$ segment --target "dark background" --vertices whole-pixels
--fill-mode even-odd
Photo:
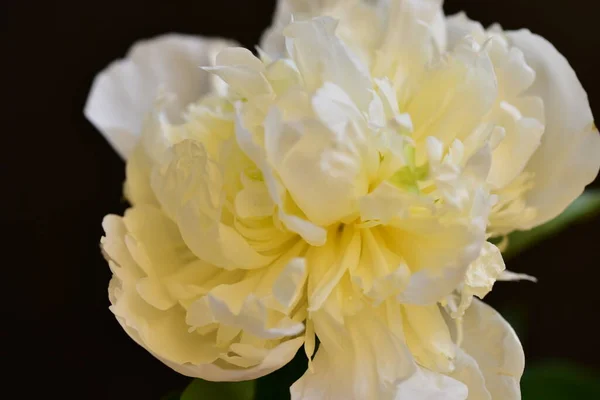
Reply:
[[[251,48],[271,19],[274,0],[157,2],[142,1],[44,2],[1,0],[0,95],[5,105],[1,112],[2,258],[1,285],[3,382],[0,392],[1,398],[122,399],[157,399],[172,389],[181,389],[189,381],[155,360],[126,336],[108,310],[107,287],[110,271],[100,255],[101,219],[106,213],[121,213],[127,206],[122,200],[123,163],[81,113],[93,77],[112,60],[123,56],[130,45],[140,39],[171,31],[233,38]],[[598,301],[600,278],[598,255],[600,221],[596,219],[577,225],[510,262],[509,269],[536,275],[540,283],[501,283],[487,300],[516,322],[530,364],[548,358],[568,359],[588,367],[600,368],[600,351],[598,347]],[[570,60],[588,92],[596,116],[600,114],[600,60],[595,52],[600,48],[598,21],[600,2],[592,0],[489,0],[446,0],[447,13],[466,10],[470,17],[488,24],[498,21],[507,29],[527,27],[549,39]]]

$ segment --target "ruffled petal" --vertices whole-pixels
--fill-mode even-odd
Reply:
[[[485,379],[476,360],[461,349],[457,347],[454,362],[455,369],[449,376],[465,384],[468,388],[468,396],[467,400],[493,400],[486,386]]]
[[[138,333],[133,329],[124,324],[123,320],[118,320],[132,339],[141,346],[145,348],[158,359],[175,371],[185,376],[218,382],[227,382],[253,380],[269,374],[279,369],[291,361],[304,342],[304,338],[300,337],[290,340],[281,343],[269,350],[263,360],[257,365],[247,368],[234,368],[230,369],[214,364],[204,364],[196,365],[189,363],[181,364],[175,363],[159,355],[147,347],[142,341]]]
[[[485,385],[493,400],[516,400],[521,398],[519,382],[523,373],[525,362],[523,350],[518,338],[511,326],[491,307],[478,300],[474,300],[472,305],[465,314],[463,321],[463,336],[462,347],[465,352],[475,360],[485,380]]]
[[[103,225],[107,236],[102,239],[102,248],[114,275],[109,287],[110,308],[127,333],[138,343],[170,367],[186,375],[215,380],[238,380],[253,379],[273,371],[289,361],[304,341],[304,336],[296,337],[302,332],[305,315],[301,306],[294,313],[304,287],[305,273],[303,260],[296,257],[306,247],[302,242],[293,248],[275,265],[256,273],[224,270],[198,260],[185,245],[177,226],[158,208],[145,205],[127,210],[124,217],[106,216]],[[213,304],[198,315],[196,308],[204,298]],[[254,336],[252,331],[264,337]]]
[[[527,93],[542,98],[546,111],[546,126],[541,145],[527,165],[526,172],[533,173],[534,186],[526,195],[526,202],[537,210],[535,218],[520,229],[528,229],[552,219],[560,213],[583,192],[585,186],[594,180],[600,168],[600,135],[595,125],[586,93],[568,61],[547,40],[526,30],[506,33],[512,44],[524,53],[526,61],[536,73],[535,81]]]
[[[374,28],[381,25],[386,10],[389,6],[388,1],[366,2],[359,0],[320,0],[316,1],[298,0],[278,0],[276,9],[272,24],[264,33],[260,43],[260,48],[269,57],[280,58],[286,55],[285,39],[283,34],[284,28],[292,22],[292,15],[295,22],[318,16],[328,16],[339,20],[340,25],[337,30],[337,34],[359,55],[364,59],[368,59],[370,49],[376,45],[380,39],[381,32]]]
[[[484,240],[483,232],[475,228],[459,224],[444,226],[433,220],[416,218],[414,221],[406,220],[407,224],[404,228],[396,228],[392,237],[398,239],[396,246],[404,257],[412,272],[409,282],[405,289],[398,297],[400,301],[411,304],[431,304],[437,302],[455,289],[463,278],[468,266],[478,255]]]
[[[366,306],[364,310],[353,316],[346,317],[344,325],[340,325],[324,312],[320,311],[314,314],[312,319],[321,344],[312,362],[312,366],[291,388],[292,399],[315,399],[394,399],[397,384],[412,375],[416,367],[408,350],[401,339],[388,327],[381,313],[385,308],[371,309]]]
[[[125,58],[114,62],[95,78],[84,112],[86,116],[106,138],[113,147],[124,159],[128,157],[138,141],[144,118],[160,91],[174,94],[178,98],[172,109],[173,117],[178,117],[185,106],[211,90],[213,85],[208,74],[202,72],[198,67],[212,64],[217,53],[221,49],[234,44],[222,39],[212,39],[175,34],[170,34],[139,42],[132,47]]]
[[[286,36],[288,51],[293,58],[302,77],[307,90],[312,92],[323,86],[324,82],[330,82],[343,89],[360,109],[367,109],[370,98],[369,92],[372,87],[367,66],[359,60],[335,34],[337,22],[329,17],[318,17],[309,21],[295,22],[286,27],[283,33]]]
[[[424,368],[418,368],[417,372],[404,382],[398,385],[394,399],[399,400],[415,399],[424,400],[466,400],[469,389],[461,382],[448,376],[431,371]]]
[[[411,350],[411,352],[419,364],[431,370],[448,373],[453,369],[452,361],[455,356],[455,347],[451,337],[450,331],[437,304],[426,306],[403,305],[403,310],[406,321],[404,329],[407,344]]]
[[[265,136],[267,155],[276,169],[283,183],[298,206],[307,216],[310,221],[320,226],[326,226],[352,214],[357,206],[357,197],[368,190],[368,184],[362,172],[360,154],[353,154],[342,147],[342,143],[352,143],[352,138],[347,135],[338,138],[324,126],[318,123],[296,124],[289,124],[282,121],[281,114],[276,110],[272,111],[265,122]]]
[[[299,294],[303,289],[306,276],[304,258],[294,258],[290,260],[291,253],[285,255],[275,264],[264,270],[254,274],[250,273],[237,283],[218,286],[205,296],[190,305],[187,314],[187,323],[191,326],[201,328],[216,322],[248,332],[265,339],[278,339],[300,334],[304,329],[304,324],[300,321],[293,319],[294,315],[287,316],[299,300]]]
[[[495,29],[485,30],[480,23],[469,19],[463,12],[448,18],[448,35],[453,48],[467,35],[473,38],[489,56],[493,64],[498,82],[499,96],[493,109],[482,121],[497,125],[504,131],[504,137],[494,149],[491,171],[488,180],[495,188],[504,188],[522,173],[527,163],[539,146],[545,129],[544,103],[539,97],[526,94],[527,89],[531,86],[536,77],[536,72],[527,64],[522,50],[511,46],[501,30]]]
[[[496,246],[486,241],[482,247],[479,257],[468,267],[460,292],[461,298],[456,310],[451,314],[454,318],[462,316],[471,304],[474,296],[483,299],[492,289],[496,281],[501,279],[502,275],[505,271],[505,264],[500,251]]]
[[[275,257],[260,255],[234,227],[222,221],[223,215],[227,210],[223,207],[225,186],[228,182],[222,165],[207,150],[202,144],[193,140],[185,140],[172,147],[166,155],[162,166],[156,169],[152,181],[152,187],[165,211],[175,220],[188,247],[201,259],[223,268],[237,268],[250,269],[267,265]],[[228,162],[234,162],[231,157]],[[222,149],[226,148],[224,142]]]

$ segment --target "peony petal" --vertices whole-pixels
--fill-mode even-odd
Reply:
[[[426,218],[408,218],[399,223],[399,229],[388,229],[391,234],[390,239],[396,243],[397,250],[404,258],[413,273],[406,288],[398,297],[401,302],[420,305],[433,304],[453,291],[459,284],[464,277],[467,267],[479,254],[484,241],[484,233],[475,227],[458,224],[444,226],[437,221]]]
[[[389,6],[387,1],[367,2],[363,1],[327,0],[308,1],[304,0],[278,0],[276,9],[272,24],[264,33],[260,45],[261,49],[270,56],[276,58],[284,57],[286,53],[286,45],[283,31],[292,21],[301,21],[318,16],[328,16],[339,20],[339,26],[336,32],[349,46],[363,57],[368,58],[370,48],[376,45],[382,32],[374,28],[382,22],[385,12]]]
[[[296,304],[303,289],[306,278],[304,260],[300,258],[293,258],[296,253],[303,251],[305,245],[300,243],[272,265],[260,271],[249,273],[237,283],[219,285],[206,296],[192,303],[188,309],[186,321],[189,325],[195,327],[203,327],[215,322],[242,329],[264,339],[277,339],[288,336],[296,336],[304,330],[303,324],[288,317],[286,313],[291,311]]]
[[[310,311],[317,311],[322,306],[348,269],[357,265],[360,257],[361,247],[361,242],[360,231],[350,226],[344,228],[339,240],[339,244],[335,243],[336,239],[329,238],[328,243],[324,246],[315,249],[311,249],[307,255],[311,270],[308,292],[309,297],[308,302]],[[337,250],[337,259],[332,260],[336,255]]]
[[[463,383],[468,387],[469,395],[467,400],[493,400],[485,384],[485,379],[476,361],[461,349],[457,347],[456,352],[456,356],[454,360],[455,369],[449,376]]]
[[[595,125],[586,93],[569,63],[547,40],[526,30],[507,32],[510,42],[524,53],[526,61],[536,73],[536,79],[527,94],[540,97],[543,101],[546,111],[546,126],[541,145],[528,164],[525,171],[534,173],[534,188],[526,194],[527,203],[536,208],[537,214],[534,220],[525,224],[521,229],[529,229],[553,218],[559,214],[583,192],[585,186],[594,180],[600,168],[600,136]]]
[[[291,388],[292,400],[343,399],[393,399],[397,383],[409,377],[415,370],[414,362],[402,340],[385,323],[377,310],[367,307],[356,315],[346,318],[343,325],[339,325],[326,313],[320,310],[312,315],[316,332],[321,344],[312,362],[312,370],[308,370]]]
[[[426,306],[403,305],[403,309],[406,319],[406,323],[404,329],[406,340],[412,354],[420,365],[433,370],[448,373],[453,369],[452,361],[455,356],[455,347],[449,329],[437,304]]]
[[[446,17],[447,41],[448,49],[451,50],[463,40],[467,36],[471,36],[477,43],[483,43],[486,38],[486,31],[480,22],[469,19],[465,12],[459,12],[459,13]]]
[[[298,335],[304,331],[304,325],[300,322],[296,322],[282,315],[275,326],[267,326],[270,321],[269,312],[264,303],[264,302],[252,295],[246,297],[238,315],[234,314],[225,300],[223,300],[215,295],[209,295],[208,299],[210,308],[216,321],[226,325],[237,327],[264,339],[278,339]],[[189,312],[194,312],[191,306]],[[235,296],[235,294],[230,294],[227,296]]]
[[[486,387],[494,400],[516,400],[521,398],[519,382],[524,369],[525,361],[523,350],[518,338],[511,326],[491,307],[478,300],[474,300],[472,305],[467,311],[463,319],[463,334],[462,349],[476,361],[485,379]]]
[[[275,108],[269,114],[265,123],[265,139],[268,156],[276,166],[281,179],[294,201],[310,221],[320,226],[326,226],[352,214],[356,207],[357,195],[367,190],[367,182],[361,174],[361,164],[360,160],[345,153],[344,149],[337,149],[339,142],[325,126],[317,123],[307,123],[296,127],[281,120],[281,115]],[[327,157],[343,157],[342,166],[338,168],[345,176],[337,175],[337,168],[327,161]],[[302,132],[301,137],[298,132]]]
[[[178,117],[185,106],[211,90],[213,84],[208,74],[201,71],[199,67],[212,64],[218,51],[223,48],[234,45],[233,43],[222,39],[213,39],[175,34],[170,34],[139,42],[130,49],[126,57],[111,64],[95,78],[83,113],[105,137],[122,158],[127,158],[133,150],[139,138],[144,117],[150,110],[154,101],[161,90],[175,95],[177,99],[173,109],[173,116]]]
[[[492,62],[486,53],[478,50],[471,38],[466,38],[449,53],[448,62],[440,64],[428,71],[419,90],[409,104],[406,110],[410,115],[415,128],[414,137],[418,142],[425,142],[431,135],[448,147],[456,139],[463,140],[479,126],[483,117],[490,111],[496,100],[498,92],[496,77]],[[425,156],[417,152],[417,164]]]
[[[335,34],[337,22],[329,17],[318,17],[309,21],[295,22],[286,27],[284,32],[291,50],[290,54],[298,68],[306,87],[310,91],[314,91],[323,86],[324,82],[330,82],[342,88],[360,109],[368,109],[368,104],[371,98],[369,94],[372,86],[367,65],[361,62]]]
[[[241,219],[250,218],[254,218],[267,217],[273,215],[275,205],[269,195],[268,190],[264,182],[251,181],[244,184],[245,188],[237,193],[234,204],[236,213]]]
[[[229,269],[236,268],[251,269],[267,265],[275,257],[259,254],[235,228],[222,222],[224,187],[226,179],[222,164],[217,162],[202,143],[187,139],[173,146],[167,153],[160,168],[155,168],[152,180],[152,187],[163,208],[177,223],[182,236],[188,247],[201,259],[220,267]],[[232,164],[237,161],[236,154],[228,154],[228,163]],[[226,148],[226,141],[220,147]]]
[[[387,77],[392,80],[401,104],[405,105],[408,99],[415,93],[424,71],[439,53],[444,51],[446,47],[446,39],[445,18],[443,19],[442,0],[406,0],[402,1],[379,1],[377,5],[382,21],[381,35],[375,53],[371,55],[373,60],[371,68],[375,77]]]
[[[248,50],[244,48],[232,48],[224,48],[216,57],[215,66],[203,68],[205,70],[211,72],[218,76],[226,82],[233,91],[243,98],[247,99],[264,95],[270,95],[272,91],[271,87],[264,74],[266,72],[264,64]]]
[[[456,46],[467,35],[473,38],[491,58],[498,82],[499,95],[496,104],[490,114],[484,118],[484,123],[491,123],[501,127],[505,132],[505,137],[495,149],[490,174],[488,181],[496,188],[502,188],[508,185],[522,172],[533,153],[537,150],[544,132],[544,104],[540,98],[533,96],[528,97],[523,94],[531,86],[535,79],[536,73],[527,63],[523,53],[520,49],[510,46],[503,33],[491,29],[486,31],[480,23],[469,19],[463,12],[448,18],[448,31],[451,47]]]
[[[244,125],[239,110],[236,115],[235,136],[238,144],[246,156],[253,161],[261,171],[271,199],[278,209],[277,217],[287,229],[298,234],[311,245],[319,246],[324,244],[327,233],[325,229],[307,220],[305,215],[300,215],[298,208],[289,197],[279,177],[269,164],[281,161],[283,149],[287,149],[295,143],[296,138],[288,136],[285,141],[272,140],[281,137],[278,135],[269,135],[266,139],[266,150],[259,146],[254,139],[249,129]],[[279,129],[280,121],[280,116],[275,110],[269,114],[271,123],[267,124],[266,130]]]
[[[457,309],[452,315],[453,318],[461,317],[471,304],[474,296],[482,299],[491,291],[496,280],[500,280],[505,269],[505,264],[500,251],[496,246],[486,241],[481,250],[479,257],[471,264],[467,270],[461,291],[461,299]]]
[[[303,289],[307,277],[306,262],[304,258],[296,258],[289,262],[275,282],[272,290],[275,298],[284,308],[288,309],[292,307],[297,300]]]
[[[418,368],[417,372],[408,379],[397,386],[395,400],[407,400],[411,399],[428,400],[467,400],[468,388],[461,382],[445,375],[433,372],[424,368]]]
[[[133,329],[124,324],[123,320],[118,320],[132,339],[141,346],[145,348],[158,359],[175,371],[188,377],[197,378],[218,382],[237,381],[242,381],[256,379],[269,374],[277,370],[291,361],[304,342],[304,338],[300,337],[283,342],[269,350],[265,358],[256,366],[249,368],[233,368],[229,369],[213,364],[197,364],[185,363],[179,364],[160,356],[145,345],[137,332]]]
[[[514,281],[525,280],[536,283],[537,282],[537,278],[526,274],[518,273],[513,272],[513,271],[506,270],[502,272],[498,278],[499,281]]]

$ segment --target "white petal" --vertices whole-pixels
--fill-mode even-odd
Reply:
[[[300,16],[313,14],[311,8],[316,4],[321,2],[311,2],[303,0],[277,0],[277,3],[272,23],[272,25],[264,32],[260,42],[260,48],[271,56],[279,58],[285,56],[285,38],[283,35],[283,29],[292,22],[292,15],[296,20]]]
[[[538,209],[535,220],[520,228],[528,229],[552,219],[560,213],[583,192],[585,186],[594,180],[600,168],[600,135],[593,122],[592,114],[586,93],[569,63],[547,40],[526,30],[507,33],[513,45],[523,51],[526,60],[536,73],[535,82],[527,93],[542,98],[546,112],[546,126],[541,145],[533,156],[526,168],[526,172],[534,173],[534,187],[526,196],[528,204]]]
[[[216,57],[215,66],[206,68],[204,70],[214,73],[226,82],[233,91],[243,98],[249,98],[271,94],[272,89],[264,74],[266,72],[264,64],[247,49],[238,47],[236,48],[224,48]]]
[[[523,350],[516,334],[510,325],[491,307],[478,300],[475,300],[465,314],[463,321],[463,338],[462,347],[477,363],[485,379],[486,387],[494,400],[516,400],[521,398],[519,382],[524,369],[525,360]]]
[[[234,44],[221,39],[214,39],[174,34],[170,34],[139,42],[132,47],[125,58],[114,62],[110,65],[95,78],[84,111],[85,115],[105,137],[122,158],[127,158],[137,142],[145,115],[149,112],[160,90],[172,93],[178,98],[173,110],[176,118],[186,105],[213,89],[213,84],[208,74],[200,70],[200,67],[212,64],[217,52],[223,48]]]
[[[397,90],[402,105],[415,92],[416,86],[424,71],[436,55],[446,50],[446,31],[441,0],[405,0],[403,1],[381,1],[377,3],[378,11],[382,15],[380,43],[373,57],[372,69],[374,76],[381,77],[386,76],[392,80]]]
[[[418,368],[417,372],[411,377],[397,386],[395,400],[409,400],[413,399],[424,400],[467,400],[468,389],[464,384],[452,378],[445,375],[433,372],[424,368]]]
[[[273,215],[274,203],[270,197],[267,189],[263,182],[250,181],[244,184],[245,188],[236,195],[234,204],[235,206],[236,214],[241,218],[256,218],[265,217]]]
[[[305,215],[299,215],[298,208],[289,198],[290,197],[270,163],[280,162],[285,151],[295,144],[297,140],[292,130],[287,130],[288,135],[284,136],[276,135],[267,137],[266,144],[266,150],[255,142],[252,133],[244,124],[239,111],[236,115],[235,134],[237,142],[241,149],[256,165],[262,172],[264,180],[273,203],[279,207],[277,216],[286,228],[297,233],[311,245],[318,246],[324,244],[326,237],[326,230],[307,220]],[[266,130],[270,131],[274,129],[278,131],[280,127],[280,115],[275,111],[269,114]],[[272,139],[286,139],[280,141]]]
[[[273,288],[273,294],[276,300],[286,309],[291,307],[297,300],[303,287],[307,277],[306,264],[305,259],[301,258],[296,258],[289,263],[276,281]]]
[[[225,299],[221,300],[218,296],[209,295],[208,299],[212,313],[217,321],[226,325],[237,327],[264,339],[277,339],[289,336],[296,336],[304,331],[304,326],[301,322],[296,322],[282,315],[276,326],[268,326],[270,319],[266,308],[263,301],[251,295],[245,298],[242,307],[237,315],[233,313]],[[229,296],[234,296],[234,293]]]
[[[415,370],[414,362],[401,338],[396,335],[384,321],[378,310],[366,308],[358,314],[351,317],[347,317],[343,325],[339,325],[321,310],[314,314],[315,331],[322,342],[312,363],[312,370],[307,371],[291,388],[292,400],[343,399],[394,399],[395,387],[400,381],[409,377]]]
[[[357,208],[357,194],[366,193],[367,183],[361,171],[360,157],[346,152],[344,148],[338,149],[341,145],[332,132],[320,123],[307,123],[296,126],[281,121],[281,113],[274,109],[269,114],[265,123],[265,138],[268,156],[276,168],[284,184],[294,201],[310,221],[320,226],[327,226],[351,214]]]
[[[460,11],[459,13],[446,17],[447,37],[449,50],[451,50],[465,38],[465,36],[470,36],[474,38],[476,42],[483,43],[485,39],[486,33],[481,23],[472,20],[467,17],[466,13]]]
[[[222,222],[224,187],[226,177],[222,165],[214,160],[201,143],[191,140],[184,140],[169,149],[162,165],[154,170],[152,185],[154,191],[163,208],[178,224],[181,234],[187,245],[200,259],[220,267],[229,269],[238,268],[255,268],[266,265],[275,257],[265,256],[256,251],[244,237],[232,226]],[[230,155],[228,162],[233,163],[236,155]]]
[[[469,393],[468,400],[493,400],[485,384],[485,379],[476,361],[471,356],[467,354],[461,349],[457,347],[456,356],[454,360],[455,370],[449,375],[453,378],[465,384],[468,388]]]
[[[498,278],[498,280],[503,281],[513,281],[526,280],[532,282],[537,282],[537,278],[534,277],[526,274],[518,273],[513,272],[508,270],[504,270]]]
[[[268,339],[276,339],[288,336],[296,336],[304,330],[304,325],[285,315],[294,308],[303,290],[306,277],[304,260],[300,258],[293,258],[295,254],[303,249],[304,245],[300,243],[269,267],[254,273],[248,273],[243,279],[236,283],[219,285],[206,296],[192,303],[187,312],[187,323],[194,327],[201,327],[217,322],[249,332],[258,337]]]
[[[505,270],[505,264],[499,249],[494,245],[486,241],[482,247],[479,257],[469,266],[467,271],[461,292],[461,300],[457,310],[453,317],[462,316],[464,312],[470,305],[475,295],[482,300],[492,289],[494,284],[502,275]]]
[[[452,52],[448,54],[448,61],[428,70],[422,84],[406,110],[410,115],[415,128],[414,136],[417,141],[426,141],[428,136],[434,136],[448,147],[456,139],[463,140],[479,126],[483,117],[490,111],[496,100],[498,92],[495,72],[491,61],[487,53],[478,50],[476,45],[470,38],[466,38],[456,46]],[[417,153],[418,158],[417,163],[422,154]]]
[[[403,305],[403,309],[406,319],[406,323],[404,329],[407,343],[419,365],[441,372],[449,372],[453,369],[452,360],[455,355],[455,347],[449,329],[437,304],[426,306]]]
[[[398,228],[390,232],[392,241],[396,246],[398,253],[402,255],[413,273],[405,290],[397,298],[404,303],[425,305],[435,303],[453,291],[463,279],[468,266],[479,254],[484,241],[484,232],[475,226],[464,225],[459,223],[444,225],[432,217],[418,218],[420,217],[402,219],[396,224]]]
[[[126,165],[126,181],[124,187],[125,196],[132,205],[147,204],[157,205],[158,201],[151,187],[151,176],[153,167],[160,162],[166,149],[170,146],[168,112],[175,105],[175,99],[162,94],[155,100],[154,106],[145,116],[140,137],[136,139],[138,142],[134,149],[128,157]]]
[[[323,304],[338,284],[348,269],[354,267],[358,262],[360,257],[361,247],[360,231],[351,226],[345,227],[339,239],[339,245],[335,244],[335,239],[329,238],[327,244],[319,248],[312,248],[307,255],[310,265],[311,272],[309,280],[308,294],[309,310],[314,311],[318,310]],[[336,257],[335,249],[337,249],[337,259],[331,260],[329,259]]]
[[[218,366],[214,364],[196,364],[187,363],[179,364],[168,360],[158,355],[144,345],[136,331],[128,327],[122,323],[123,327],[127,332],[140,346],[144,347],[154,356],[175,371],[188,377],[204,379],[210,381],[220,382],[243,381],[256,379],[269,374],[279,369],[291,361],[304,342],[304,338],[300,337],[283,342],[270,350],[267,355],[260,364],[250,368],[233,368],[229,369]]]
[[[129,202],[133,205],[147,204],[158,205],[158,202],[151,187],[150,182],[152,167],[152,161],[146,152],[143,146],[139,145],[134,147],[127,161],[126,168],[126,182],[124,186],[124,194]]]
[[[288,25],[294,21],[298,21],[317,16],[328,15],[335,11],[336,6],[344,1],[337,0],[319,0],[315,1],[299,0],[277,0],[277,4],[272,24],[264,33],[261,39],[260,48],[270,55],[277,58],[285,56],[286,51],[285,40],[283,32]],[[349,5],[347,1],[341,8],[351,8],[355,4]]]
[[[284,33],[291,49],[290,54],[294,60],[308,90],[315,91],[326,82],[330,82],[342,88],[360,109],[367,110],[371,98],[369,94],[372,87],[367,66],[334,34],[338,22],[329,17],[318,17],[308,21],[294,23],[285,28]]]
[[[463,12],[448,18],[448,32],[452,48],[467,35],[473,38],[490,57],[495,70],[498,82],[499,96],[493,109],[489,115],[485,117],[484,122],[494,124],[505,130],[505,137],[495,150],[488,182],[498,189],[507,185],[512,181],[522,172],[531,156],[539,146],[541,137],[544,131],[544,106],[542,100],[536,97],[528,97],[523,94],[535,80],[535,71],[526,63],[525,58],[521,50],[510,46],[502,32],[491,30],[486,31],[480,23],[467,18]]]

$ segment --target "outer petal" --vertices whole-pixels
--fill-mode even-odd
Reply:
[[[114,62],[110,65],[95,78],[83,113],[105,137],[116,151],[124,158],[128,157],[135,145],[140,133],[144,116],[150,109],[160,90],[173,94],[178,97],[172,109],[173,116],[178,116],[185,106],[211,90],[214,83],[206,72],[201,71],[199,67],[212,64],[217,53],[224,48],[235,44],[221,39],[214,39],[174,34],[170,34],[139,42],[132,47],[125,58]]]
[[[468,266],[479,254],[483,242],[482,233],[472,228],[459,225],[445,227],[434,223],[428,228],[432,230],[415,227],[412,231],[407,229],[405,234],[399,235],[406,241],[397,245],[410,267],[414,272],[405,290],[398,298],[402,302],[422,305],[434,303],[451,292],[460,283]]]
[[[289,362],[305,339],[284,337],[282,344],[279,340],[264,340],[243,331],[238,337],[240,330],[234,326],[214,323],[206,329],[192,329],[186,322],[186,306],[199,295],[232,286],[235,281],[254,283],[246,279],[243,273],[224,271],[195,259],[185,247],[176,225],[156,207],[144,206],[129,209],[123,218],[110,215],[102,222],[107,235],[102,240],[102,248],[114,275],[109,288],[110,308],[126,332],[138,343],[167,365],[179,372],[187,375],[212,380],[238,380],[253,379],[269,373]],[[295,294],[303,284],[303,280],[290,277],[304,268],[296,262],[291,264],[294,268],[287,268],[284,263],[269,270],[254,290],[261,298],[269,294],[265,291],[281,292],[284,288]],[[276,300],[286,302],[280,307],[294,308],[297,296],[291,298],[278,296]]]
[[[536,78],[528,93],[543,99],[546,112],[546,130],[543,136],[541,145],[526,167],[526,172],[534,173],[534,187],[527,195],[527,203],[537,209],[537,216],[531,223],[523,227],[527,229],[543,223],[557,216],[576,198],[583,192],[585,186],[594,180],[600,168],[600,136],[594,122],[586,93],[569,63],[547,40],[526,30],[507,33],[513,45],[524,52],[527,63],[536,71]]]
[[[330,15],[335,11],[336,5],[340,3],[340,0],[278,0],[272,24],[264,33],[261,42],[261,48],[270,55],[280,57],[285,55],[285,40],[283,34],[283,29],[292,22],[292,15],[294,20],[299,20],[317,16]],[[353,8],[354,4],[348,5],[347,3],[358,3],[354,0],[346,3],[346,10]]]
[[[464,317],[463,332],[463,342],[462,347],[477,363],[485,380],[485,385],[493,400],[509,400],[521,398],[519,382],[524,369],[525,360],[523,350],[516,334],[510,325],[491,307],[478,300],[474,300],[472,305],[467,311]]]
[[[293,20],[297,21],[319,16],[329,16],[339,20],[339,26],[337,32],[346,44],[350,47],[365,61],[373,56],[373,52],[387,40],[387,45],[391,44],[390,40],[396,40],[389,37],[395,34],[404,38],[400,45],[402,52],[410,47],[410,41],[414,39],[416,25],[421,25],[423,29],[417,30],[428,32],[428,37],[432,38],[439,50],[443,52],[446,47],[446,37],[445,20],[440,0],[373,0],[369,1],[359,0],[279,0],[271,27],[265,31],[261,41],[261,47],[269,56],[280,57],[285,56],[285,41],[282,34],[285,27]]]
[[[274,257],[261,255],[250,244],[232,225],[223,222],[224,185],[228,182],[222,163],[217,162],[209,153],[202,143],[187,139],[177,144],[168,151],[161,167],[156,169],[152,181],[153,190],[166,213],[176,220],[183,238],[190,249],[201,259],[223,268],[253,268],[267,265]],[[235,154],[229,154],[228,163],[236,163]]]
[[[395,400],[407,400],[411,399],[428,400],[463,400],[467,399],[468,389],[464,384],[452,378],[445,375],[436,373],[420,367],[417,372],[408,380],[398,385]]]
[[[133,340],[141,346],[145,348],[158,359],[175,371],[188,377],[199,378],[211,381],[219,382],[230,381],[242,381],[256,379],[269,374],[277,370],[285,365],[293,359],[298,350],[304,342],[304,337],[299,337],[282,343],[273,348],[260,364],[250,368],[244,369],[228,369],[222,368],[214,364],[202,364],[198,365],[190,364],[178,364],[170,361],[159,356],[146,347],[142,342],[137,331],[127,326],[121,318],[119,321],[125,330]]]
[[[254,275],[247,275],[239,282],[229,285],[220,285],[214,289],[206,296],[191,304],[187,311],[187,324],[200,327],[216,322],[245,331],[264,339],[280,339],[285,337],[296,336],[304,330],[303,324],[286,316],[296,304],[305,282],[305,269],[304,258],[289,258],[302,249],[303,245],[296,245],[296,249],[281,257],[277,262]]]
[[[463,315],[470,305],[475,295],[482,300],[492,289],[494,284],[502,275],[505,270],[505,264],[500,251],[496,246],[486,241],[481,250],[479,257],[471,264],[467,270],[461,291],[461,299],[457,309],[451,316],[455,318]]]
[[[365,307],[361,312],[345,319],[344,324],[340,325],[324,311],[318,311],[314,316],[315,331],[321,341],[321,345],[312,363],[312,367],[291,387],[292,400],[349,399],[372,399],[385,400],[394,399],[397,384],[411,376],[415,370],[414,362],[406,346],[401,339],[385,320],[382,308],[374,309]]]
[[[418,363],[423,367],[440,372],[448,372],[452,370],[452,361],[455,356],[455,347],[450,332],[441,312],[437,305],[423,306],[403,305],[405,320],[404,332],[407,344]]]
[[[492,400],[491,396],[485,385],[485,379],[476,361],[471,356],[467,354],[461,349],[457,349],[454,361],[455,369],[450,376],[455,379],[463,383],[468,387],[469,395],[468,400]]]

